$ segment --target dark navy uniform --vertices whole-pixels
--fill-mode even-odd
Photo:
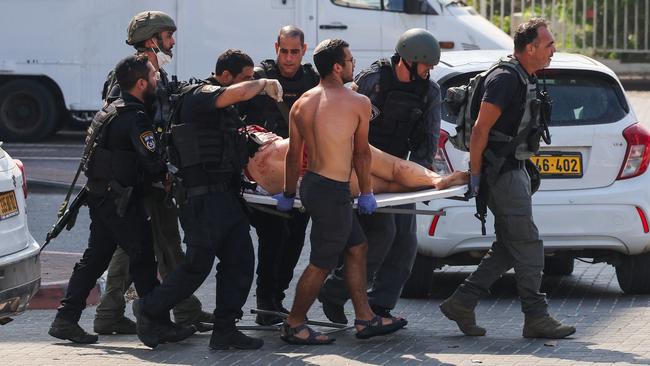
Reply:
[[[183,95],[180,110],[179,122],[171,127],[173,146],[177,153],[169,158],[179,169],[179,175],[184,185],[183,194],[175,194],[187,246],[185,261],[166,277],[162,284],[142,299],[143,312],[155,317],[162,315],[191,294],[200,286],[211,271],[215,258],[219,259],[217,271],[215,322],[215,332],[235,327],[235,320],[242,317],[242,308],[245,303],[252,283],[254,266],[254,253],[249,231],[249,222],[238,194],[241,173],[247,159],[246,140],[237,132],[243,125],[234,106],[218,109],[215,105],[216,99],[226,90],[211,79],[208,83],[188,86]]]
[[[125,92],[121,97],[106,107],[96,115],[93,128],[111,107],[116,109],[116,114],[102,130],[98,146],[91,157],[85,172],[88,177],[87,186],[89,190],[87,202],[91,220],[88,247],[85,251],[81,260],[76,264],[68,285],[66,294],[58,310],[57,317],[77,323],[86,304],[86,299],[97,280],[106,269],[117,246],[123,249],[129,256],[129,267],[137,292],[142,296],[151,291],[158,283],[152,243],[151,229],[142,199],[142,190],[154,180],[161,180],[166,170],[159,153],[152,129],[152,123],[142,102]],[[130,197],[124,191],[132,189]]]
[[[293,218],[287,219],[257,210],[253,210],[251,216],[251,223],[256,229],[258,237],[258,256],[256,296],[259,308],[270,310],[283,310],[282,301],[293,276],[294,269],[299,259],[304,243],[305,233],[309,220],[309,215],[294,209],[291,213]],[[309,64],[302,65],[291,79],[281,75],[274,60],[266,60],[261,63],[261,67],[256,68],[255,78],[266,78],[277,79],[283,87],[283,102],[279,103],[263,95],[257,96],[242,106],[242,114],[246,115],[246,124],[257,124],[276,134],[285,138],[289,137],[288,112],[294,103],[304,92],[318,85],[320,79],[318,75]],[[261,317],[257,317],[264,322]]]
[[[391,60],[381,60],[372,64],[370,68],[361,72],[355,79],[359,93],[366,95],[379,111],[378,116],[371,121],[369,129],[369,143],[383,151],[403,159],[407,158],[431,170],[440,130],[441,112],[441,99],[439,86],[431,80],[418,80],[407,83],[398,81],[394,71],[394,65],[399,59],[398,55]],[[417,253],[416,224],[415,215],[374,214],[358,216],[368,239],[367,272],[369,281],[372,285],[368,294],[369,303],[375,312],[385,316],[385,310],[393,309],[409,276]],[[343,305],[349,297],[345,286],[343,267],[338,267],[326,280],[319,296],[320,301]],[[410,209],[415,209],[414,203],[399,207]]]
[[[178,218],[175,208],[166,206],[166,193],[160,185],[146,187],[144,194],[145,207],[150,218],[154,241],[154,250],[158,264],[158,271],[163,279],[184,261],[184,253],[181,246],[181,238],[178,226]],[[109,266],[106,284],[106,292],[96,310],[96,327],[101,324],[112,323],[124,315],[125,303],[124,294],[131,281],[128,270],[126,253],[118,249],[115,254]],[[157,84],[156,93],[150,104],[149,113],[152,117],[154,131],[159,142],[159,136],[165,129],[170,118],[171,112],[170,98],[171,86],[167,72],[160,67],[160,79]],[[206,321],[200,300],[193,294],[173,308],[174,319],[177,323],[188,324],[200,321]],[[103,92],[104,99],[109,103],[116,99],[120,94],[120,88],[112,72],[106,81]]]

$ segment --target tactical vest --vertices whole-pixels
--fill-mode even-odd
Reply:
[[[448,109],[457,115],[456,126],[457,134],[449,138],[456,148],[465,151],[469,151],[469,146],[471,131],[478,115],[481,98],[480,91],[488,75],[497,68],[507,68],[514,71],[524,88],[526,94],[525,98],[524,113],[518,126],[515,137],[492,128],[487,141],[509,144],[513,143],[517,146],[506,146],[502,152],[494,151],[486,155],[499,155],[499,157],[513,156],[516,160],[526,160],[539,151],[539,140],[542,134],[542,127],[540,121],[540,109],[543,103],[550,110],[550,103],[546,100],[542,101],[537,90],[536,82],[530,80],[528,74],[520,65],[518,60],[512,57],[505,57],[486,71],[472,78],[468,84],[448,89],[445,101]]]
[[[407,158],[409,151],[414,150],[422,143],[428,134],[424,118],[424,114],[429,104],[427,99],[429,87],[429,80],[418,80],[405,83],[398,81],[394,74],[393,66],[389,60],[382,59],[374,63],[373,67],[379,68],[380,75],[378,95],[373,104],[381,111],[370,124],[369,133],[369,143],[385,152],[403,159]]]
[[[245,125],[241,119],[235,106],[230,106],[216,111],[218,122],[212,119],[200,120],[182,120],[182,110],[187,98],[191,98],[193,93],[198,92],[197,88],[203,88],[207,83],[186,85],[182,90],[181,94],[172,114],[170,130],[171,138],[167,148],[170,163],[181,169],[199,167],[208,173],[238,173],[244,168],[248,161],[247,144],[247,134],[242,129]]]
[[[142,110],[142,105],[135,103],[126,103],[123,99],[119,98],[103,108],[94,116],[93,120],[88,128],[85,143],[84,152],[82,156],[82,169],[89,180],[99,180],[108,182],[114,180],[124,186],[135,186],[138,182],[140,174],[138,168],[136,152],[131,150],[109,150],[106,146],[108,134],[106,132],[111,122],[121,114],[129,111]]]
[[[318,85],[320,79],[318,75],[314,70],[311,64],[303,64],[298,71],[300,77],[296,78],[288,79],[281,76],[275,61],[269,59],[261,62],[261,66],[255,67],[254,71],[258,78],[263,78],[276,79],[281,83],[283,90],[283,102],[279,103],[274,102],[269,98],[265,98],[265,102],[263,105],[264,127],[268,130],[273,132],[287,139],[289,128],[288,113],[295,101],[306,91]]]
[[[166,129],[167,123],[170,119],[172,107],[170,103],[170,97],[174,92],[174,87],[179,84],[176,82],[170,82],[167,74],[163,68],[159,69],[160,75],[160,79],[157,83],[156,94],[152,104],[151,104],[149,113],[152,117],[153,123],[153,130],[158,136]],[[107,105],[117,99],[115,94],[119,94],[120,89],[111,94],[116,84],[119,89],[115,75],[115,71],[111,70],[107,76],[102,89],[102,99]]]

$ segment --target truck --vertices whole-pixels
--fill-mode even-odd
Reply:
[[[291,23],[304,31],[308,52],[304,62],[311,62],[311,51],[321,40],[340,37],[349,43],[361,69],[376,59],[392,55],[396,41],[405,30],[415,27],[429,29],[436,37],[444,51],[483,49],[512,49],[512,38],[458,0],[184,0],[112,0],[3,0],[3,10],[0,16],[0,30],[6,37],[0,57],[0,141],[38,141],[69,125],[87,125],[101,105],[101,89],[108,73],[121,58],[133,53],[134,49],[126,44],[127,26],[132,16],[144,10],[161,10],[173,17],[178,27],[173,62],[164,69],[184,81],[190,77],[205,78],[212,72],[218,54],[229,48],[238,48],[249,54],[256,63],[275,56],[273,45],[280,27]]]

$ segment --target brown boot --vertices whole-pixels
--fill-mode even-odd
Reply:
[[[523,331],[523,337],[528,338],[540,338],[559,339],[564,338],[573,334],[576,332],[576,328],[572,326],[563,325],[559,322],[549,315],[547,315],[540,317],[534,317],[526,315]]]
[[[455,321],[460,330],[467,336],[484,336],[486,333],[486,329],[479,326],[476,323],[474,307],[465,305],[461,303],[452,296],[441,303],[439,307],[442,313],[450,320]]]

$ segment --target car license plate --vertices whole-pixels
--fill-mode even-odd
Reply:
[[[537,166],[543,178],[579,178],[583,176],[582,161],[582,157],[581,153],[571,152],[543,152],[531,157],[532,162]]]
[[[0,220],[6,219],[10,217],[16,216],[19,212],[17,202],[14,191],[0,193]]]

